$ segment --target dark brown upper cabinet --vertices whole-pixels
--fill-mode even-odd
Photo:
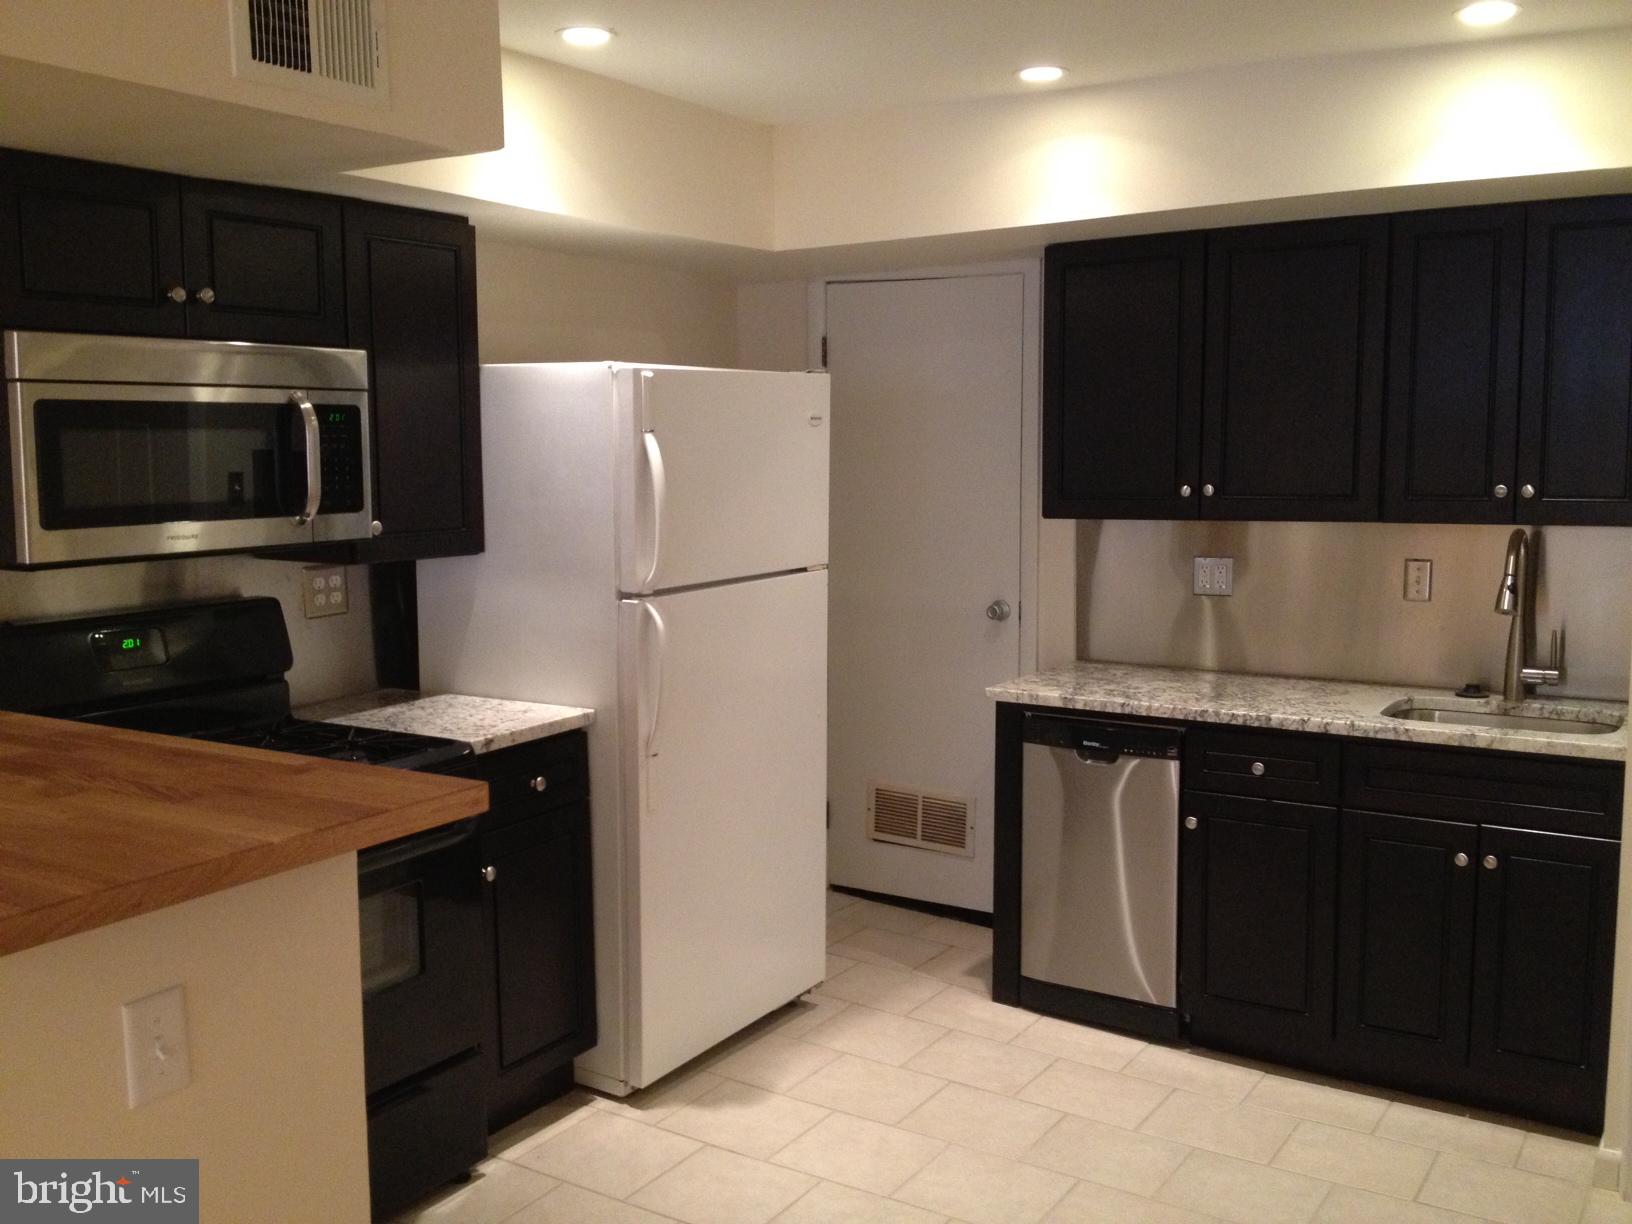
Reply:
[[[1516,476],[1525,225],[1523,205],[1400,214],[1392,222],[1383,517],[1391,521],[1501,523],[1513,521],[1518,492]]]
[[[7,327],[168,336],[185,335],[186,317],[179,197],[174,177],[127,168],[0,150],[0,323]]]
[[[1388,218],[1354,218],[1220,230],[1208,235],[1206,361],[1201,468],[1203,517],[1223,519],[1361,520],[1377,518],[1384,362]]]
[[[1043,511],[1050,517],[1107,518],[1184,518],[1198,515],[1205,238],[1200,232],[1054,246],[1046,254]]]
[[[188,333],[194,337],[337,347],[346,345],[345,276],[341,203],[337,199],[217,183],[187,183],[182,190],[182,231],[188,292]]]
[[[374,501],[380,536],[352,548],[357,561],[383,561],[481,552],[483,531],[474,230],[463,218],[360,203],[345,206],[346,269],[350,346],[369,350],[375,472]]]
[[[1518,463],[1520,522],[1578,524],[1632,524],[1632,197],[1621,196],[1529,205]]]

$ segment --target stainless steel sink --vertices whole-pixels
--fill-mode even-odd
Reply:
[[[1501,730],[1519,730],[1566,734],[1608,734],[1619,730],[1624,720],[1618,715],[1575,709],[1569,711],[1584,717],[1568,717],[1561,708],[1556,714],[1542,711],[1525,712],[1523,707],[1511,712],[1425,703],[1420,699],[1407,699],[1384,708],[1382,714],[1401,720],[1451,725],[1483,727]]]

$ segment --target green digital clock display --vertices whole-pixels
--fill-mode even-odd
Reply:
[[[162,634],[155,630],[139,631],[115,628],[96,631],[89,635],[89,644],[93,653],[105,670],[121,671],[162,665],[168,661],[168,654]]]
[[[327,419],[330,424],[339,425],[343,425],[347,423],[347,414],[343,411],[330,411],[327,415]]]

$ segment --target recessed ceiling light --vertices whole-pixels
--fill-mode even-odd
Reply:
[[[1519,5],[1508,0],[1475,0],[1459,10],[1456,15],[1462,23],[1471,27],[1487,27],[1501,24],[1513,18],[1519,11]]]
[[[1023,81],[1030,83],[1046,83],[1060,80],[1065,74],[1065,70],[1057,66],[1038,65],[1024,68],[1018,71],[1016,75]]]
[[[581,47],[595,47],[605,45],[612,38],[612,31],[606,28],[594,26],[573,26],[557,30],[559,38],[571,45]]]

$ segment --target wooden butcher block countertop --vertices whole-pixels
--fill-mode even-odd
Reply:
[[[0,956],[484,812],[488,802],[486,783],[0,712]]]

